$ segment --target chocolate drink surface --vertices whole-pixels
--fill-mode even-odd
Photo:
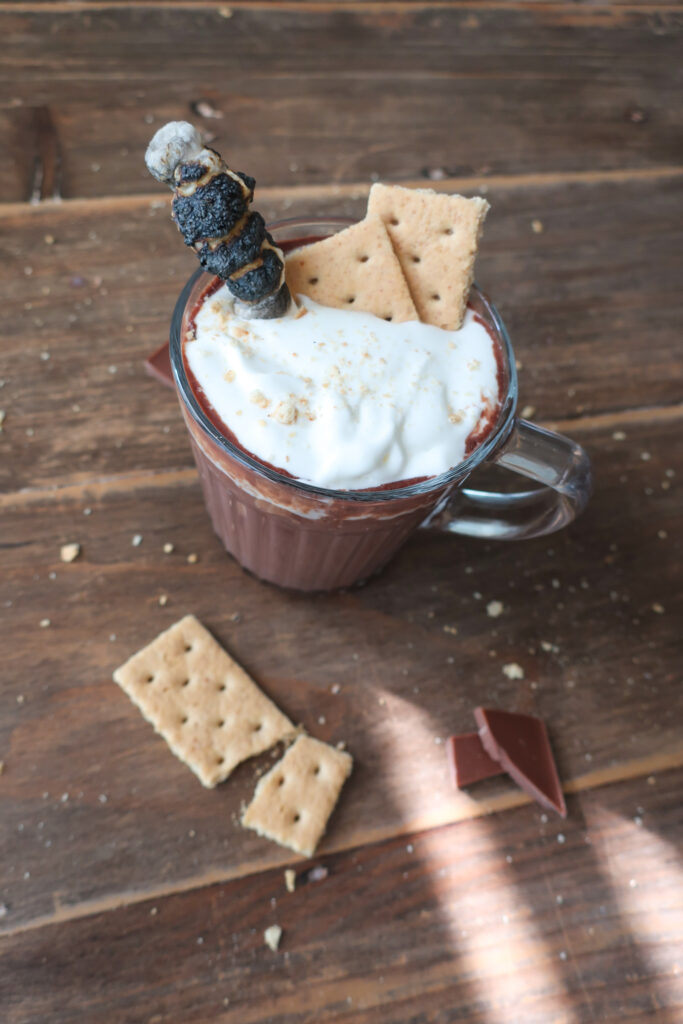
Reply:
[[[183,350],[184,368],[193,391],[207,416],[225,438],[265,465],[306,483],[336,490],[376,490],[437,476],[456,466],[487,437],[497,418],[504,386],[500,351],[485,322],[470,308],[460,331],[446,331],[420,322],[390,323],[368,313],[328,308],[303,295],[282,319],[244,321],[233,313],[230,294],[218,278],[204,287],[187,320]],[[287,244],[292,248],[306,243],[303,238]]]

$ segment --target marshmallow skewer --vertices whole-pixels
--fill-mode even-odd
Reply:
[[[204,146],[197,128],[187,122],[169,122],[156,132],[147,149],[145,159],[148,170],[157,180],[170,186],[174,193],[172,206],[173,216],[186,244],[194,249],[203,268],[223,279],[235,298],[235,311],[240,317],[268,319],[282,316],[290,305],[290,295],[285,279],[283,254],[267,231],[263,217],[256,211],[248,209],[253,197],[255,182],[249,175],[231,170],[216,151]]]

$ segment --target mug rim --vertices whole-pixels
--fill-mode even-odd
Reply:
[[[506,441],[514,425],[517,400],[517,375],[513,349],[506,327],[494,304],[474,281],[472,290],[482,302],[494,328],[503,353],[508,384],[495,425],[484,440],[464,460],[440,474],[403,486],[386,485],[381,489],[329,489],[286,475],[265,464],[227,439],[207,416],[189,384],[182,356],[182,321],[190,297],[199,281],[205,277],[207,284],[216,277],[198,267],[187,281],[177,300],[172,314],[169,349],[174,381],[181,401],[196,423],[221,451],[244,467],[277,484],[329,500],[365,502],[383,502],[426,495],[448,488],[468,475]],[[267,229],[272,233],[281,230],[330,227],[340,229],[357,222],[348,217],[295,217],[271,222]]]

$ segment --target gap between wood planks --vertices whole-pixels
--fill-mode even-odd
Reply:
[[[90,478],[50,487],[30,488],[0,494],[0,509],[56,500],[85,498],[92,499],[109,494],[133,491],[139,488],[153,488],[162,489],[170,486],[195,483],[198,474],[193,466],[159,472],[147,471]],[[665,422],[674,423],[683,417],[683,404],[671,406],[647,407],[563,420],[552,420],[538,421],[537,425],[561,432],[578,433],[591,430],[633,426],[640,423]]]
[[[432,188],[438,192],[498,188],[531,188],[558,185],[616,183],[683,177],[683,165],[649,168],[619,169],[591,171],[547,172],[532,174],[452,177],[437,181],[426,179],[406,180],[394,183],[405,187],[418,188]],[[25,214],[30,216],[37,212],[57,209],[76,213],[94,209],[131,209],[167,201],[164,193],[155,192],[120,196],[109,196],[86,198],[47,199],[36,202],[0,203],[0,219]],[[338,184],[307,184],[292,186],[265,186],[258,189],[259,198],[275,202],[300,198],[322,199],[349,198],[361,198],[369,193],[372,182],[357,182]],[[171,197],[169,192],[167,199],[170,206]]]
[[[0,939],[54,925],[58,925],[153,900],[158,900],[208,887],[301,864],[301,858],[281,851],[282,859],[265,864],[257,864],[254,871],[245,863],[227,871],[213,869],[196,876],[190,876],[165,886],[130,892],[123,892],[66,906],[62,905],[57,894],[53,896],[55,908],[51,914],[44,914],[5,930],[0,930]],[[409,836],[492,814],[533,804],[533,800],[520,790],[516,789],[495,797],[472,802],[464,813],[458,816],[434,813],[421,819],[404,822],[400,829],[379,828],[354,838],[351,842],[325,846],[320,856],[332,856],[404,836]],[[649,757],[602,768],[567,781],[563,786],[565,793],[574,794],[683,767],[683,747],[672,752],[654,754]]]
[[[570,13],[583,21],[590,20],[604,22],[607,17],[624,13],[680,13],[680,6],[673,4],[642,4],[608,0],[603,7],[579,7],[576,2],[529,0],[339,0],[249,0],[127,0],[54,0],[48,4],[43,0],[16,2],[0,2],[0,12],[17,13],[66,14],[124,9],[136,9],[232,12],[221,16],[230,17],[233,11],[281,11],[297,13],[339,13],[382,14],[445,9],[478,10],[515,10],[536,13]]]

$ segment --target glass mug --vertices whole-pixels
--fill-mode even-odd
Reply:
[[[307,591],[333,590],[361,583],[380,571],[419,526],[486,539],[522,539],[554,532],[572,521],[583,510],[591,491],[590,461],[585,451],[571,440],[516,417],[517,385],[514,355],[505,326],[493,304],[474,284],[469,304],[487,322],[501,350],[504,368],[504,396],[496,423],[484,440],[465,460],[445,473],[403,486],[389,485],[377,490],[332,490],[305,483],[263,464],[224,437],[206,415],[188,383],[182,356],[182,343],[188,320],[211,276],[199,269],[188,281],[177,302],[171,324],[170,355],[174,379],[191,442],[207,509],[215,530],[228,551],[246,569],[262,579],[286,588]],[[463,486],[476,467],[494,463],[543,485],[539,488],[512,493],[498,493]],[[329,236],[354,222],[347,219],[300,218],[277,222],[268,228],[278,243]]]

